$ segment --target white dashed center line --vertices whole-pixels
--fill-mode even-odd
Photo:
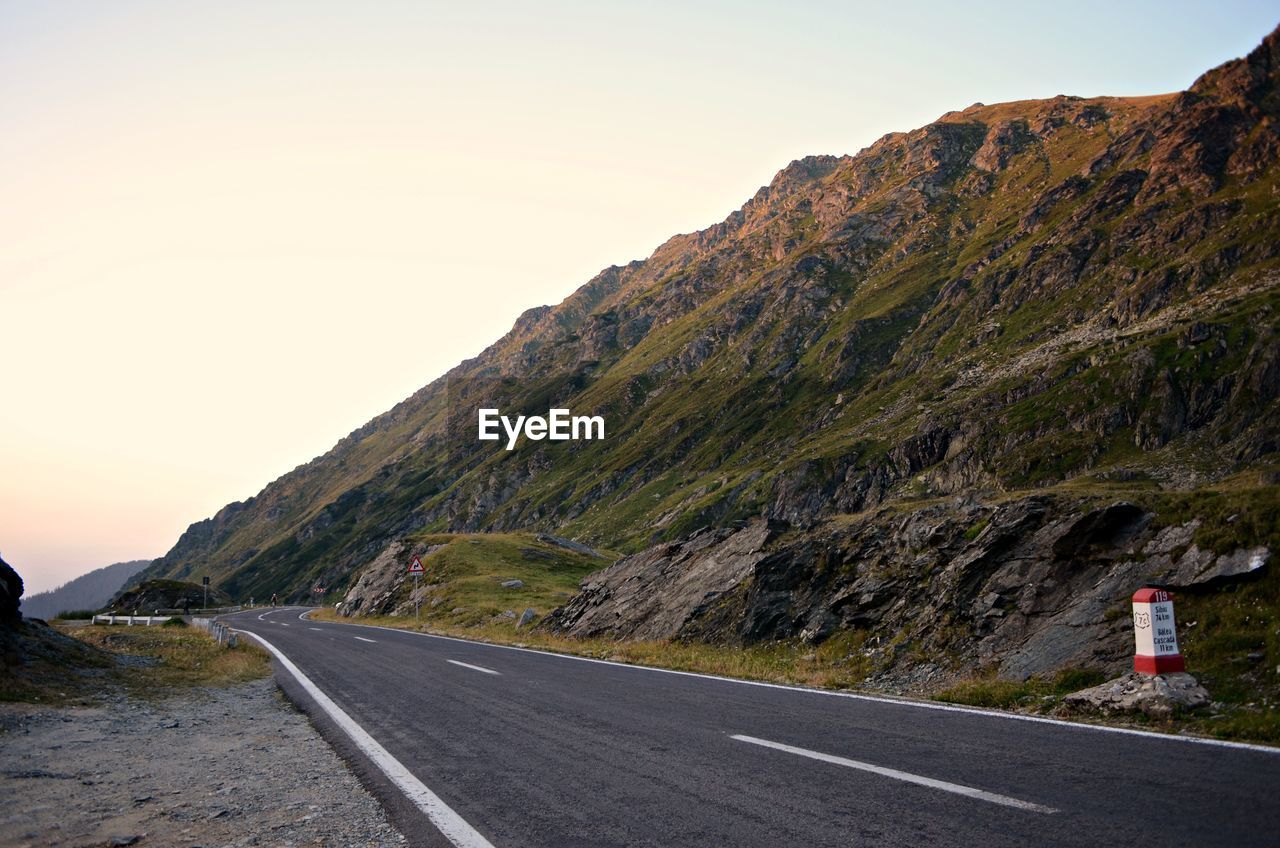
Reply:
[[[361,641],[369,643],[376,643],[376,640],[364,638],[365,637],[356,636],[352,638],[354,638]]]
[[[455,660],[446,660],[450,663],[458,666],[493,675],[499,675],[500,672],[483,667]]]
[[[978,789],[841,757],[744,735],[730,735],[732,739],[821,761],[851,768],[906,782],[1010,807],[1045,814],[1057,813],[1057,809]]]

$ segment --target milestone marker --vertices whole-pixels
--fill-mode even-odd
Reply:
[[[1172,594],[1164,589],[1145,588],[1136,592],[1132,598],[1135,639],[1134,668],[1136,672],[1152,675],[1185,671],[1185,664],[1177,644]]]

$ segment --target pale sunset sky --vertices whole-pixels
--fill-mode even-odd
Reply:
[[[969,104],[1072,94],[1142,95],[1183,89],[1203,70],[1252,49],[1280,20],[1275,2],[1043,3],[602,2],[476,3],[225,0],[209,3],[0,0],[0,309],[4,346],[0,377],[0,554],[23,575],[32,594],[114,561],[161,556],[189,524],[243,499],[501,336],[524,308],[559,301],[605,266],[647,256],[662,240],[723,219],[792,159],[815,153],[854,153],[888,131],[909,130]]]

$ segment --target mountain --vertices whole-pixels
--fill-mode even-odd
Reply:
[[[343,590],[389,546],[436,532],[538,530],[649,558],[657,596],[663,568],[736,538],[734,556],[766,555],[715,584],[708,598],[725,597],[720,619],[706,601],[672,615],[671,634],[758,640],[811,631],[813,638],[871,621],[829,595],[850,588],[833,577],[866,559],[883,563],[883,579],[859,585],[870,608],[894,609],[949,556],[982,539],[969,570],[934,588],[967,597],[1004,567],[1007,585],[987,609],[955,611],[955,626],[971,636],[974,616],[1010,617],[1016,585],[1038,572],[1027,563],[1088,550],[1110,563],[1135,540],[1161,548],[1171,575],[1192,547],[1223,575],[1248,572],[1218,560],[1275,544],[1280,392],[1280,167],[1280,33],[1271,33],[1253,53],[1204,74],[1185,92],[1137,98],[1077,97],[971,106],[911,132],[889,134],[854,156],[815,156],[792,162],[740,209],[709,229],[673,237],[645,260],[607,268],[558,305],[527,310],[502,339],[343,439],[329,452],[190,528],[145,575],[178,579],[204,573],[232,596],[304,598],[315,583]],[[605,418],[607,438],[589,441],[520,441],[514,449],[476,438],[478,408],[544,415],[551,406]],[[590,618],[584,597],[556,617],[569,630]],[[1022,617],[1045,615],[1031,602]]]
[[[99,610],[137,574],[151,564],[152,560],[136,560],[116,563],[95,570],[74,579],[54,589],[25,597],[22,602],[22,612],[27,617],[50,619],[62,612],[77,610]]]

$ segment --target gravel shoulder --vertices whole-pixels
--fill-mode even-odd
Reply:
[[[0,846],[371,846],[398,846],[406,844],[378,804],[304,716],[288,703],[270,678],[227,687],[190,689],[155,701],[112,695],[99,707],[58,707],[9,703],[0,706]]]

